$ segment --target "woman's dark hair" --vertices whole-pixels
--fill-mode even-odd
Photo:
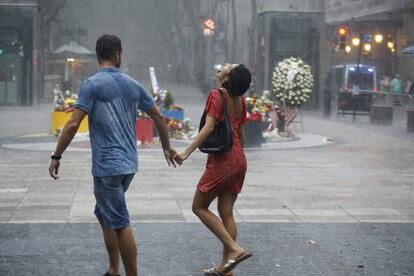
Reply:
[[[122,51],[122,49],[121,40],[117,37],[118,36],[105,34],[98,38],[98,39],[96,43],[96,48],[95,48],[98,61],[101,62],[105,60],[113,61],[116,53],[118,51]]]
[[[234,97],[241,96],[246,93],[250,86],[251,80],[251,75],[249,71],[243,64],[239,64],[239,65],[231,70],[228,76],[228,81],[225,82],[221,85]]]

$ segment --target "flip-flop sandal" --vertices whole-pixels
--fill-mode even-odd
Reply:
[[[213,268],[205,269],[204,270],[203,269],[204,275],[209,276],[233,276],[233,273],[231,272],[227,273],[223,273],[219,271],[218,271],[216,267],[211,267]]]
[[[227,273],[231,271],[241,262],[246,260],[252,256],[253,255],[249,253],[245,253],[241,255],[241,256],[234,260],[228,260],[224,266],[222,273]]]
[[[109,274],[108,270],[103,276],[120,276],[120,274]]]

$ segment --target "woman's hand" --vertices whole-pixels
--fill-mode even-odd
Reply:
[[[175,155],[174,158],[175,162],[179,165],[183,165],[182,164],[190,155],[210,134],[214,129],[215,124],[216,122],[215,118],[214,118],[209,115],[206,116],[206,121],[204,126],[187,148],[183,151]]]
[[[177,164],[181,166],[185,160],[189,157],[190,153],[186,150],[180,152],[174,156],[174,160],[175,160]]]

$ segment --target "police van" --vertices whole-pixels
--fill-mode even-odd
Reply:
[[[357,64],[349,64],[345,65],[337,65],[332,67],[331,71],[335,90],[345,93],[349,92],[353,93],[370,92],[378,92],[376,72],[375,66],[371,66],[360,64],[358,69]]]
[[[373,100],[373,96],[378,92],[376,70],[375,66],[359,64],[358,68],[356,64],[346,64],[344,65],[337,65],[332,67],[330,74],[332,84],[331,88],[332,98],[336,103],[337,109],[337,116],[339,113],[346,114],[350,114],[355,112],[361,115],[368,115]]]

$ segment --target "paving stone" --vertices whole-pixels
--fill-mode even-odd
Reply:
[[[14,211],[12,216],[9,221],[11,223],[28,223],[33,222],[31,223],[46,222],[65,222],[67,221],[70,209],[70,206],[18,206]]]
[[[328,221],[333,222],[331,221],[340,222],[356,222],[357,220],[342,209],[340,208],[335,209],[321,210],[301,209],[293,208],[292,211],[299,219],[300,221],[307,222],[324,222]]]
[[[35,193],[27,194],[21,201],[19,206],[70,206],[72,203],[74,195],[74,193],[49,193],[51,192],[44,194]]]
[[[414,265],[411,260],[414,253],[413,223],[402,224],[342,223],[239,223],[239,241],[249,252],[253,252],[255,256],[236,267],[235,274],[239,276],[266,275],[394,275],[398,273],[410,275],[414,272]],[[107,260],[100,227],[97,223],[55,224],[0,224],[0,264],[2,275],[99,275],[105,271]],[[201,268],[210,267],[220,259],[221,246],[217,239],[200,223],[132,223],[139,250],[138,263],[140,275],[150,276],[161,275],[189,275],[202,276]],[[310,245],[309,240],[315,241]]]
[[[401,221],[405,221],[409,222],[411,220],[399,211],[395,209],[381,208],[346,208],[345,210],[359,221],[370,222],[380,222],[381,220],[394,221],[396,222]]]

